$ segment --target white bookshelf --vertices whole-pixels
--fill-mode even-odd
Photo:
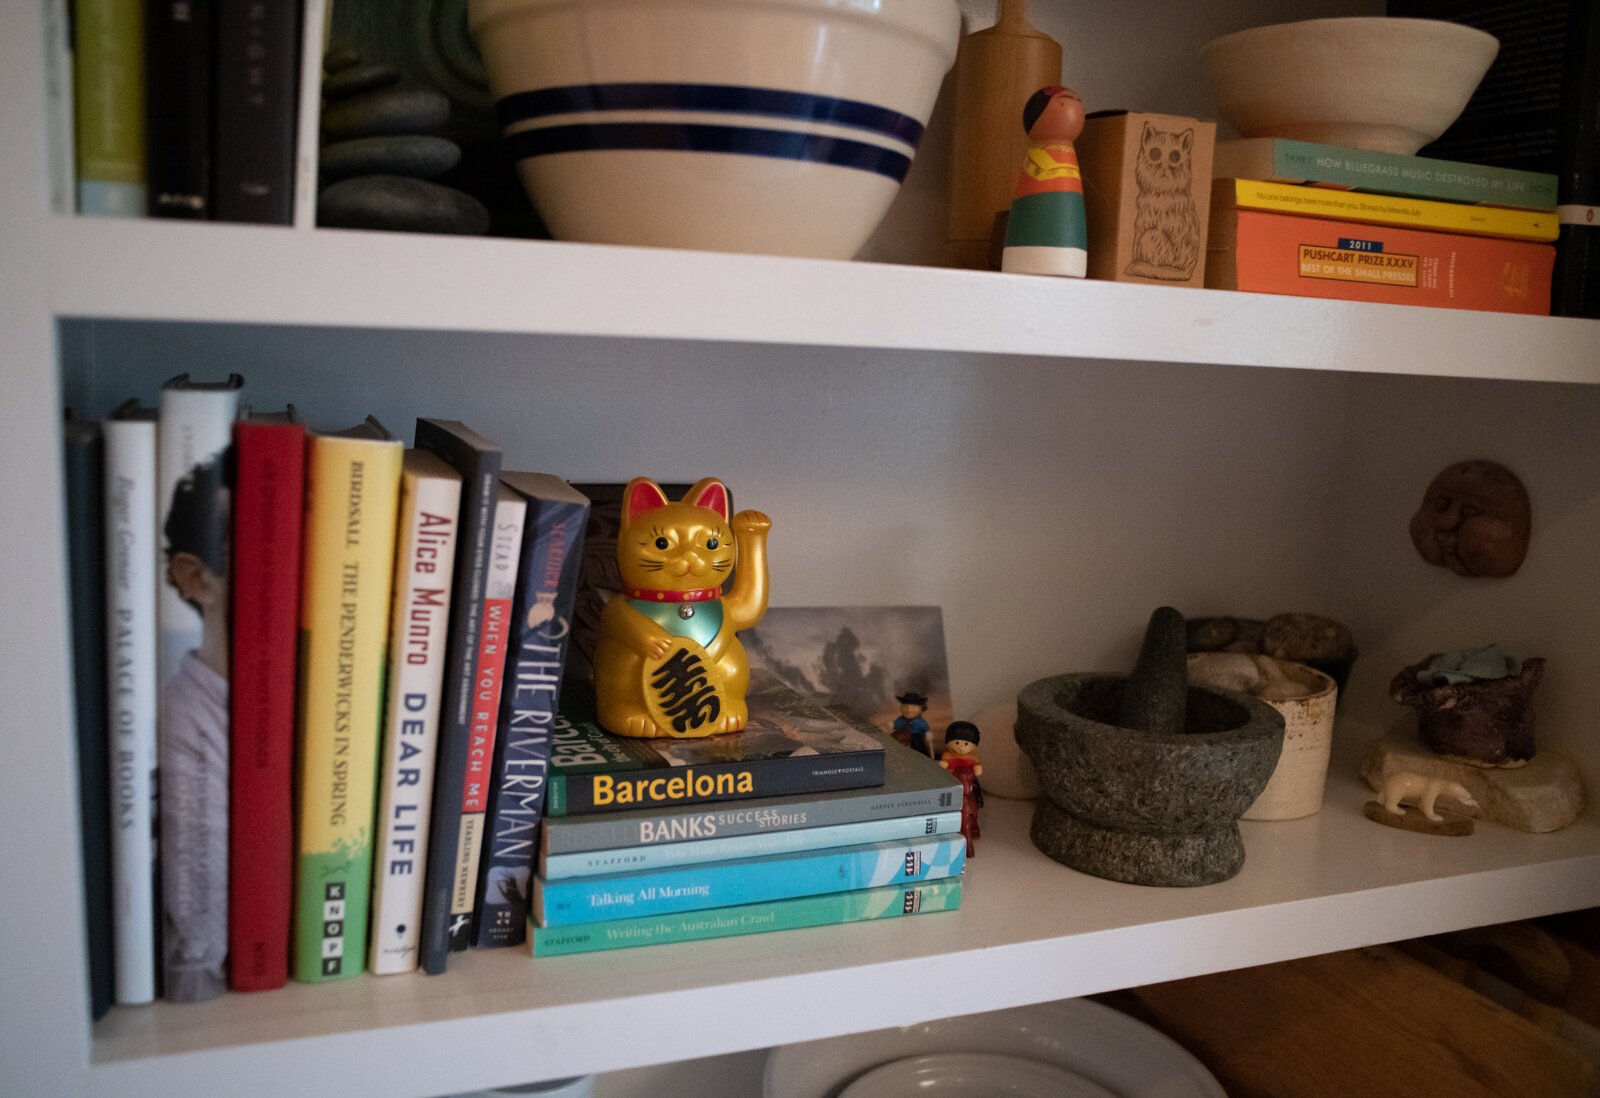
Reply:
[[[1556,835],[1526,836],[1485,825],[1469,840],[1432,840],[1369,825],[1350,758],[1400,711],[1384,695],[1392,671],[1430,650],[1492,638],[1548,657],[1539,739],[1600,780],[1590,669],[1600,663],[1600,323],[1011,277],[884,262],[841,263],[548,243],[78,219],[50,214],[39,11],[20,5],[0,17],[0,367],[6,382],[3,671],[8,751],[0,782],[0,914],[11,945],[0,1000],[0,1093],[432,1095],[498,1083],[697,1059],[1600,904],[1600,827],[1593,813]],[[1231,882],[1195,890],[1144,889],[1091,879],[1048,861],[1026,841],[1026,807],[991,799],[962,912],[916,920],[539,961],[514,952],[469,955],[442,977],[371,977],[183,1006],[120,1009],[91,1027],[84,978],[57,424],[63,400],[93,415],[184,370],[209,376],[239,369],[262,407],[293,400],[313,424],[343,424],[373,411],[404,434],[416,414],[460,416],[505,444],[509,461],[587,479],[718,474],[774,518],[774,602],[942,605],[957,716],[971,715],[1045,673],[1128,665],[1148,610],[1167,602],[1194,614],[1318,610],[1349,622],[1362,649],[1346,699],[1327,808],[1307,821],[1246,825],[1246,868]],[[1377,5],[1256,0],[1182,6],[1139,0],[1092,11],[1040,1],[1040,19],[1110,103],[1158,89],[1165,109],[1209,109],[1179,59],[1211,34],[1245,24]],[[1534,550],[1512,580],[1468,582],[1419,562],[1405,522],[1437,469],[1469,455],[1503,460],[1534,495]],[[872,256],[917,259],[916,226],[940,157],[938,126]],[[1129,41],[1159,18],[1167,29],[1147,73],[1079,43]]]

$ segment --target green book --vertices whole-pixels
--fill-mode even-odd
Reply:
[[[884,887],[669,914],[554,927],[531,927],[534,956],[551,956],[727,937],[955,910],[960,907],[963,880],[955,878],[923,883]]]
[[[74,69],[75,137],[79,211],[86,215],[142,217],[145,213],[145,109],[144,5],[142,0],[75,0],[73,7],[75,46]]]
[[[1304,184],[1457,203],[1502,206],[1534,210],[1555,210],[1557,177],[1552,174],[1325,145],[1280,138],[1249,138],[1216,143],[1213,162],[1213,178],[1236,178],[1268,182]]]

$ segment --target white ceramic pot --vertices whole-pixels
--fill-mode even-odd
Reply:
[[[1331,749],[1338,686],[1331,677],[1306,665],[1262,656],[1207,652],[1190,654],[1188,660],[1190,683],[1250,692],[1252,684],[1259,685],[1263,677],[1258,669],[1263,663],[1275,669],[1274,679],[1287,679],[1312,691],[1307,697],[1281,700],[1266,696],[1261,699],[1282,715],[1286,726],[1282,751],[1269,782],[1241,818],[1247,820],[1285,820],[1306,817],[1320,811]]]
[[[906,173],[959,39],[960,15],[955,0],[470,0],[470,27],[483,55],[504,132],[526,189],[550,231],[557,239],[851,259],[882,218]]]
[[[1200,49],[1200,62],[1223,117],[1245,137],[1277,137],[1409,155],[1444,132],[1460,114],[1498,52],[1499,43],[1491,34],[1458,24],[1433,20],[1374,17],[1352,17],[1309,20],[1248,29],[1215,39]]]

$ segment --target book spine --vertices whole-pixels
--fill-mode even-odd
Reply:
[[[1308,182],[1363,191],[1466,204],[1482,204],[1548,211],[1556,206],[1556,180],[1554,174],[1323,145],[1286,139],[1261,138],[1268,150],[1260,160],[1265,178],[1282,182]],[[1242,171],[1238,175],[1257,178],[1252,172]]]
[[[629,847],[576,854],[552,855],[541,852],[540,872],[548,881],[760,857],[952,833],[960,829],[960,811],[932,815],[903,817],[693,841]]]
[[[535,916],[540,926],[556,926],[730,906],[961,876],[965,865],[965,838],[954,835],[686,867],[659,871],[563,881],[535,880]]]
[[[148,198],[151,216],[202,220],[210,215],[212,96],[214,77],[212,0],[148,0],[146,34],[147,52]]]
[[[712,808],[678,807],[661,811],[579,815],[545,821],[542,847],[552,857],[678,841],[700,840],[711,837],[759,834],[766,831],[841,825],[876,819],[940,814],[960,807],[960,788],[952,784],[913,790],[864,789],[852,795],[785,803],[741,804]]]
[[[391,624],[381,789],[374,875],[373,916],[369,964],[378,975],[416,970],[426,849],[437,744],[447,625],[456,548],[461,483],[458,475],[433,475],[411,468],[414,459],[409,454],[402,484]]]
[[[462,790],[467,768],[476,664],[481,632],[481,617],[497,497],[501,451],[457,422],[418,420],[415,435],[416,446],[437,454],[462,475],[462,492],[450,628],[447,646],[427,863],[419,959],[424,972],[438,975],[446,970],[452,921],[452,901],[461,831]],[[462,925],[470,924],[470,912]]]
[[[164,992],[168,999],[184,1002],[206,1000],[224,991],[228,925],[228,803],[229,781],[227,644],[229,532],[224,454],[231,440],[239,396],[237,388],[192,387],[181,381],[163,388],[158,431],[158,486],[167,582],[159,587],[160,673],[158,769]]]
[[[958,910],[962,899],[963,882],[958,878],[901,887],[893,886],[652,917],[632,918],[533,930],[532,951],[535,956],[553,956],[718,938]]]
[[[1208,249],[1207,287],[1351,300],[1543,315],[1548,312],[1554,249],[1548,245],[1345,223],[1251,211],[1216,211]]]
[[[400,443],[314,436],[308,450],[301,618],[299,835],[294,922],[294,976],[312,983],[355,976],[361,972],[365,951],[371,877],[378,746],[401,459]]]
[[[229,987],[238,991],[267,990],[285,985],[293,899],[294,852],[292,792],[306,431],[301,425],[240,423],[235,430],[236,475],[233,499],[233,609],[230,713],[232,722],[229,923]]]
[[[106,455],[106,525],[107,657],[110,750],[114,777],[111,789],[116,1002],[129,1005],[153,1002],[157,992],[156,910],[160,899],[156,856],[157,660],[157,430],[154,420],[112,420],[104,424]]]
[[[45,75],[48,116],[45,124],[52,214],[68,215],[76,211],[76,172],[73,82],[74,78],[70,18],[71,0],[47,0],[44,6]]]
[[[1554,212],[1505,209],[1497,207],[1456,204],[1384,195],[1376,195],[1242,179],[1217,181],[1213,193],[1218,206],[1370,224],[1471,235],[1544,242],[1554,241],[1560,229]]]
[[[243,0],[219,5],[216,16],[216,107],[214,117],[214,217],[224,221],[287,225],[292,221],[295,172],[296,105],[298,96],[299,4]]]
[[[473,943],[477,947],[513,946],[525,940],[530,888],[549,765],[552,731],[557,715],[588,507],[586,502],[530,497],[512,619],[514,644],[508,654],[486,834],[486,848],[478,881]]]
[[[856,754],[806,755],[617,773],[557,774],[551,778],[548,814],[552,817],[831,791],[881,785],[884,779],[883,751]]]
[[[451,893],[450,952],[459,952],[469,948],[486,815],[492,782],[502,686],[523,529],[527,510],[524,499],[507,489],[496,505],[489,569],[485,581],[480,645],[473,684],[468,750],[460,803],[461,820]]]
[[[111,800],[107,708],[104,525],[104,441],[98,424],[69,419],[64,432],[64,458],[70,585],[70,614],[73,651],[74,714],[76,729],[80,834],[91,1016],[99,1019],[109,1011],[114,999],[114,943],[110,823]]]
[[[136,217],[146,213],[146,145],[144,0],[74,0],[74,53],[73,90],[78,212],[88,215]]]
[[[326,52],[331,0],[303,0],[300,28],[296,99],[297,108],[292,199],[292,221],[295,227],[309,229],[315,226],[318,185],[322,58]]]

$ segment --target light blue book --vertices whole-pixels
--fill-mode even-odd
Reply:
[[[960,829],[960,811],[873,820],[788,831],[757,833],[607,850],[551,855],[541,849],[540,873],[549,881],[640,871],[796,852],[811,851],[953,833]]]
[[[960,876],[965,868],[965,837],[956,834],[897,841],[642,872],[557,881],[535,877],[533,915],[537,925],[546,927],[714,908]]]
[[[923,883],[786,899],[730,907],[532,930],[532,953],[540,957],[734,936],[958,910],[962,896],[962,882],[959,877]]]

